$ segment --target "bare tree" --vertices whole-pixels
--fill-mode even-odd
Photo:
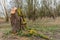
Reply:
[[[6,5],[7,7],[6,2],[5,0],[1,0],[1,4],[3,8],[4,14],[5,12],[6,22],[10,21],[9,20],[8,13],[6,7],[7,9]]]

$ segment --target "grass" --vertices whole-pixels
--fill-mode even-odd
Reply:
[[[10,23],[3,23],[5,24],[0,24],[0,32],[4,32],[2,33],[7,32],[11,30],[11,26]]]
[[[49,35],[51,35],[52,36],[57,31],[60,29],[60,25],[43,26],[43,25],[42,26],[37,26],[36,24],[34,27],[28,27],[28,29],[33,29],[37,31],[37,33],[39,33],[39,35],[37,35],[41,37],[41,36],[45,38],[46,36],[48,39]],[[21,36],[21,35],[25,35],[24,33],[21,34],[21,33],[17,34]],[[30,35],[31,38],[31,35],[29,34],[26,35],[26,36],[29,36]],[[47,32],[49,33],[52,33],[48,35]],[[6,32],[7,32],[7,31]],[[39,32],[40,32],[40,33]],[[45,36],[44,36],[45,35]],[[50,38],[51,39],[51,38]]]
[[[27,21],[28,24],[27,25],[28,28],[26,29],[32,29],[36,30],[39,34],[42,33],[40,34],[47,35],[47,36],[51,38],[52,37],[53,39],[54,40],[54,37],[53,37],[56,32],[60,33],[59,31],[60,29],[60,25],[59,24],[55,24],[55,20],[45,19],[44,21],[43,19],[41,20],[39,19],[35,21]],[[10,31],[11,29],[11,27],[9,23],[8,25],[4,25],[0,26],[0,32],[5,32],[6,33]],[[52,23],[52,24],[51,25],[51,23]],[[51,36],[51,37],[50,37],[50,36]]]
[[[29,21],[27,25],[29,28],[33,28],[39,31],[49,31],[49,32],[52,32],[57,30],[60,29],[60,23],[59,24],[57,24],[59,22],[57,19],[56,20],[53,20],[53,19],[42,19],[42,20],[41,19],[37,19],[36,21],[33,22],[33,21]],[[56,22],[57,20],[58,22]],[[56,23],[55,23],[56,22]]]
[[[43,26],[36,25],[32,27],[30,26],[27,28],[32,28],[38,31],[49,32],[53,32],[60,29],[60,25],[56,25],[48,26],[41,25]]]

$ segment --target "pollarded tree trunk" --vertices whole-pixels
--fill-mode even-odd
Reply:
[[[23,16],[21,11],[20,16],[17,8],[15,11],[14,8],[11,10],[11,19],[12,31],[14,33],[16,33],[21,30],[25,29],[25,25],[26,25],[24,18],[24,16]],[[17,11],[16,12],[16,10],[17,10]],[[20,10],[19,9],[19,11],[20,11]]]
[[[12,31],[13,33],[17,33],[18,30],[19,32],[20,28],[20,21],[18,16],[17,13],[13,13],[15,14],[11,14],[11,19]]]

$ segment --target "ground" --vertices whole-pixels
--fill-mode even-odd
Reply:
[[[38,33],[41,33],[49,37],[50,39],[55,40],[60,40],[60,17],[55,18],[57,19],[47,18],[40,19],[40,18],[35,21],[30,21],[32,20],[27,21],[28,24],[26,25],[30,28],[34,28]],[[20,37],[16,35],[12,35],[11,33],[11,35],[7,35],[7,36],[3,34],[11,30],[11,24],[9,23],[0,23],[0,40],[45,40],[45,39],[37,37],[32,37],[34,36],[30,37]]]

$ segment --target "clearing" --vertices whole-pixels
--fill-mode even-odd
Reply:
[[[34,22],[30,20],[27,21],[28,24],[26,25],[30,28],[33,28],[40,33],[41,33],[48,36],[50,39],[55,40],[60,40],[60,17],[57,17],[55,20],[51,18],[48,18],[38,19],[35,21]],[[11,30],[11,26],[10,23],[0,23],[0,40],[45,40],[45,39],[37,37],[20,37],[16,35],[7,35],[7,36],[3,34]],[[4,35],[4,36],[3,37],[3,35]],[[7,37],[4,37],[5,36]]]

